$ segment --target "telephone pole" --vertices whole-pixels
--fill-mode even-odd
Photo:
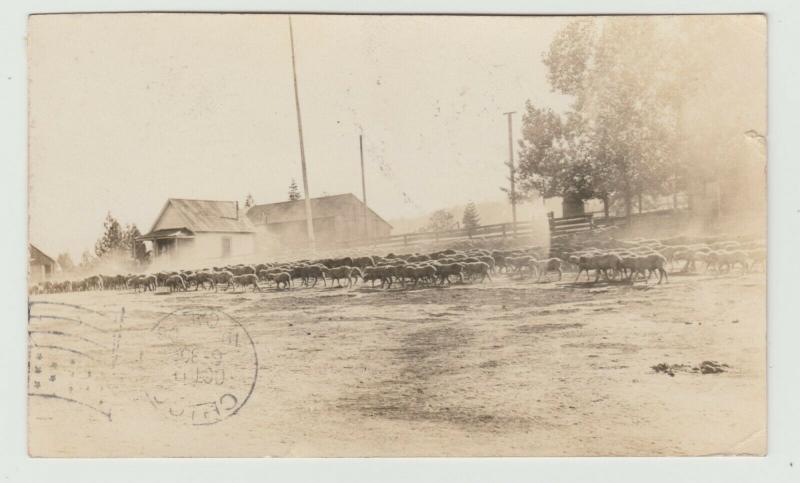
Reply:
[[[508,131],[509,153],[509,157],[508,166],[510,170],[510,193],[512,209],[513,232],[516,236],[517,228],[516,200],[515,183],[515,172],[513,152],[512,115],[516,113],[515,111],[513,112],[508,112],[504,113],[508,119]]]
[[[367,198],[366,194],[365,173],[364,167],[363,144],[363,136],[361,133],[359,136],[359,143],[360,155],[361,169],[362,191],[363,211],[364,223],[364,227],[365,237],[369,239],[368,222],[368,217]]]
[[[293,80],[294,92],[299,138],[300,152],[304,192],[305,196],[305,209],[307,232],[310,247],[312,251],[316,248],[310,197],[304,147],[301,115],[297,80],[292,21],[288,15],[289,25]]]

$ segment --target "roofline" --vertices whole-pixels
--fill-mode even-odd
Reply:
[[[183,198],[174,198],[170,197],[167,201],[196,201],[213,202],[232,203],[236,203],[236,200],[219,200],[205,199]]]
[[[338,194],[310,198],[312,201],[315,200],[338,197],[350,197],[356,199],[360,204],[366,204],[352,192],[347,192]],[[250,210],[263,206],[270,206],[297,203],[305,201],[303,198],[298,200],[290,200],[278,202],[257,204],[250,207],[245,214],[249,213]],[[391,224],[376,212],[367,204],[367,208],[372,214],[391,228],[395,228]],[[314,217],[312,213],[312,220]]]
[[[149,233],[153,232],[155,227],[160,220],[167,208],[171,203],[173,199],[174,198],[168,198],[164,205],[155,219],[151,226],[150,230],[148,230],[148,234]],[[182,213],[180,213],[181,217],[186,222],[185,218],[184,218]]]
[[[148,233],[153,232],[156,225],[159,221],[170,204],[174,201],[194,201],[237,204],[237,201],[223,200],[196,199],[186,198],[171,198],[170,196],[155,219]],[[197,234],[198,233],[256,233],[256,230],[248,231],[214,231],[192,230],[185,226],[183,227]],[[189,225],[188,221],[184,215],[183,210],[176,209],[186,225]],[[243,212],[245,220],[245,223],[252,223],[247,217],[247,211]],[[226,219],[232,219],[234,218],[220,217]],[[240,218],[236,218],[237,222]]]
[[[266,203],[256,204],[249,208],[251,209],[261,206],[272,205],[286,204],[304,202],[306,198],[302,198],[297,200],[292,200],[278,201],[270,203]],[[314,197],[310,198],[311,201],[316,200],[330,198],[348,196],[356,196],[351,192],[329,195]]]
[[[194,235],[200,233],[219,233],[242,234],[255,234],[259,232],[257,230],[247,231],[221,231],[199,230],[191,230],[186,227],[181,227],[179,228],[168,228],[162,230],[185,230],[190,232]],[[140,236],[136,239],[146,239],[161,238],[152,236],[152,230],[146,234]],[[173,238],[175,237],[166,237],[166,236],[162,238]]]
[[[55,264],[57,264],[57,260],[51,257],[44,252],[33,244],[29,242],[29,246],[33,248],[42,255],[46,258],[53,262]]]

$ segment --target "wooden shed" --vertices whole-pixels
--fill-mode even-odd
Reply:
[[[56,260],[47,255],[35,246],[33,244],[29,244],[29,275],[30,281],[34,283],[46,280],[52,277],[55,272],[57,265]]]

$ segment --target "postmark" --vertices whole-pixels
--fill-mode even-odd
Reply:
[[[252,395],[258,376],[258,360],[254,342],[245,328],[237,321],[226,313],[217,310],[201,308],[186,308],[171,313],[157,322],[150,330],[150,342],[142,351],[140,368],[146,376],[143,392],[148,402],[157,410],[170,419],[183,424],[206,425],[218,423],[238,413]]]
[[[28,396],[37,400],[64,403],[91,410],[112,422],[113,404],[114,398],[110,386],[113,381],[113,371],[118,357],[120,340],[125,314],[124,307],[118,311],[104,312],[78,305],[49,301],[29,301],[28,326],[29,363],[28,368]]]

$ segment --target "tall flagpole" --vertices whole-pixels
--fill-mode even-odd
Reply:
[[[293,79],[294,92],[299,138],[300,152],[305,202],[305,210],[307,230],[309,245],[312,250],[316,249],[310,196],[305,156],[301,115],[297,82],[293,32],[291,16],[288,15],[291,50]]]
[[[513,152],[513,144],[512,115],[517,112],[507,112],[503,114],[506,115],[508,119],[508,131],[509,157],[508,166],[510,170],[510,175],[509,179],[510,183],[510,194],[512,209],[513,232],[515,236],[517,232],[516,191],[515,193],[515,172]]]
[[[365,238],[369,239],[368,220],[368,215],[367,200],[366,191],[365,174],[364,167],[363,144],[363,135],[359,135],[359,143],[360,155],[361,169],[362,191],[364,225]]]

